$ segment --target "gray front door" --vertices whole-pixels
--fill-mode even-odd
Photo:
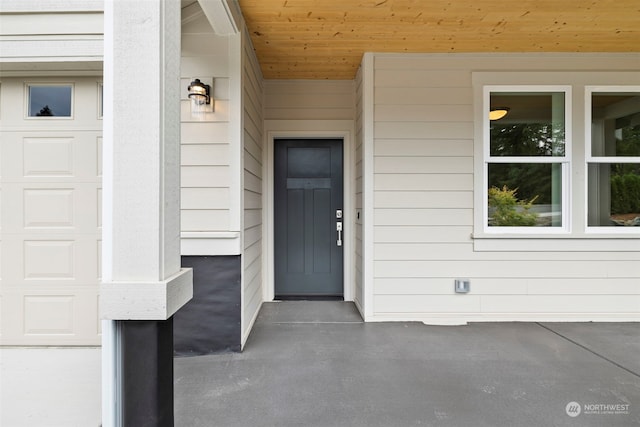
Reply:
[[[274,152],[275,244],[275,298],[308,297],[343,297],[343,247],[344,231],[338,229],[343,226],[342,212],[343,206],[343,141],[339,139],[276,139]]]

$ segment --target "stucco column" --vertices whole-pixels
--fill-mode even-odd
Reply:
[[[180,148],[179,85],[181,14],[180,1],[144,0],[106,0],[105,5],[103,194],[102,280],[100,306],[103,323],[103,426],[173,426],[173,378],[172,315],[192,297],[192,271],[180,268]]]

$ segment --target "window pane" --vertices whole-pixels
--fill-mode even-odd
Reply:
[[[71,107],[72,89],[71,85],[58,85],[54,86],[29,86],[29,117],[43,117],[48,116],[67,117],[71,117]]]
[[[547,93],[543,92],[527,93],[505,92],[492,92],[490,96],[490,107],[492,111],[502,109],[508,113],[503,117],[498,119],[490,119],[490,156],[565,156],[565,96],[564,92]]]
[[[589,164],[588,169],[588,226],[640,226],[640,164],[616,164],[603,163],[599,164]]]
[[[488,165],[489,211],[488,226],[527,226],[562,227],[562,165],[558,163],[544,164],[495,163]]]
[[[592,156],[614,156],[618,157],[629,156],[640,156],[640,93],[592,93]]]

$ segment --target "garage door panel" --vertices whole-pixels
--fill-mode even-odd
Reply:
[[[74,168],[74,177],[84,182],[99,182],[101,177],[101,157],[102,143],[101,132],[76,132],[74,140]]]
[[[74,240],[26,240],[23,244],[24,274],[24,280],[34,280],[32,279],[46,280],[75,279],[75,259],[74,252],[76,249]]]
[[[0,298],[0,329],[2,333],[0,337],[2,345],[59,345],[100,345],[100,335],[98,317],[98,298],[97,290],[58,289],[45,291],[28,289],[23,291],[7,290]]]
[[[100,81],[95,78],[40,78],[35,82],[13,79],[2,79],[0,98],[5,106],[9,96],[23,108],[3,109],[0,125],[0,230],[0,337],[5,345],[96,345],[100,343],[98,296],[100,269],[102,144],[100,110]],[[28,87],[29,83],[46,84],[67,83],[72,85],[72,117],[27,117]]]
[[[43,183],[7,184],[0,190],[3,200],[4,211],[0,209],[2,220],[3,231],[7,233],[40,233],[45,235],[70,233],[95,234],[100,232],[101,222],[101,202],[102,190],[97,184],[73,183]]]
[[[17,288],[21,289],[34,288],[57,289],[63,287],[97,287],[99,272],[99,242],[100,236],[96,234],[82,235],[73,234],[50,236],[46,238],[38,234],[29,234],[25,235],[5,235],[2,241],[2,254],[11,253],[10,259],[2,261],[2,285],[4,289],[11,288]]]
[[[51,177],[74,177],[74,164],[73,159],[74,137],[66,137],[40,136],[42,137],[25,137],[22,142],[23,154],[23,177],[28,178]]]
[[[74,295],[28,295],[23,298],[24,324],[24,335],[61,334],[69,335],[74,334]]]
[[[45,133],[39,132],[9,132],[3,133],[3,142],[0,171],[4,180],[8,182],[63,182],[68,181],[99,182],[101,175],[101,158],[102,140],[98,131],[50,131]]]
[[[77,200],[77,195],[74,188],[28,188],[23,190],[24,209],[23,216],[24,228],[74,228],[74,194]]]

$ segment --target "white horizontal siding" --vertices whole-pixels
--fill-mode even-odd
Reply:
[[[376,313],[407,313],[411,314],[420,313],[427,313],[431,314],[438,313],[477,313],[481,311],[481,300],[479,296],[475,295],[469,295],[463,298],[457,295],[413,295],[409,298],[403,295],[374,295],[374,308]]]
[[[243,206],[243,216],[242,227],[243,231],[242,276],[242,346],[246,342],[263,300],[262,267],[262,190],[263,128],[264,92],[262,75],[247,33],[243,31],[242,38],[242,86],[243,144],[242,148],[243,164],[242,176]]]
[[[40,35],[53,36],[51,35],[92,34],[102,36],[104,32],[103,27],[104,18],[102,11],[94,11],[96,12],[72,13],[39,13],[19,14],[21,13],[10,14],[4,13],[0,14],[0,36],[33,36]],[[2,12],[6,12],[4,8],[4,1]]]
[[[416,174],[377,174],[375,177],[375,187],[376,191],[389,191],[393,190],[406,191],[473,191],[473,174],[470,172],[466,174],[432,174],[428,173]]]
[[[402,209],[406,208],[408,204],[408,200],[411,200],[411,206],[415,208],[436,208],[445,209],[449,208],[460,209],[473,209],[473,193],[469,191],[447,192],[429,191],[377,191],[374,206],[377,208],[393,208]]]
[[[181,211],[181,231],[186,232],[200,232],[223,231],[228,231],[230,226],[229,221],[229,209],[220,209],[216,210],[212,209],[190,209]]]
[[[229,172],[229,167],[225,165],[226,166],[182,166],[181,171],[181,179],[182,187],[185,188],[191,187],[192,188],[228,188],[230,179]]]
[[[379,208],[375,210],[374,219],[376,225],[393,225],[397,224],[422,226],[420,225],[450,225],[454,226],[465,225],[471,225],[473,222],[473,211],[470,209],[415,209],[411,208],[403,209],[383,209]]]
[[[473,131],[474,129],[472,121],[464,122],[410,122],[376,121],[374,129],[377,138],[418,139],[423,138],[446,139],[469,139],[473,138]]]
[[[474,295],[570,295],[609,295],[612,291],[611,279],[607,278],[477,278],[473,280],[471,290]],[[375,293],[379,295],[450,295],[452,286],[450,279],[446,278],[376,278],[375,283]],[[635,279],[618,279],[615,283],[615,291],[621,295],[640,295],[640,287]]]
[[[458,225],[436,226],[432,225],[424,226],[420,226],[401,224],[396,224],[387,226],[376,225],[374,229],[374,242],[379,243],[421,243],[425,242],[432,243],[463,242],[472,242],[471,236],[474,228],[470,225],[464,226]]]
[[[229,165],[229,148],[228,144],[182,144],[181,149],[181,161],[183,166],[208,166],[212,165],[219,166],[224,166]]]
[[[229,143],[229,127],[228,123],[198,122],[185,122],[183,121],[181,125],[181,140],[183,144],[216,143]]]
[[[355,116],[355,85],[353,81],[325,81],[303,80],[279,81],[265,81],[265,119],[301,120],[305,119],[316,120],[340,120],[344,119],[353,120]]]
[[[376,277],[400,278],[407,277],[459,277],[482,278],[510,277],[515,278],[524,277],[533,278],[633,278],[638,276],[636,261],[587,261],[545,260],[539,261],[507,262],[501,259],[489,260],[423,260],[413,261],[409,260],[391,261],[377,260],[375,264]]]
[[[54,12],[58,13],[65,12],[83,12],[90,11],[99,12],[104,10],[104,0],[66,0],[62,2],[58,0],[41,0],[35,1],[13,0],[2,0],[2,12],[7,13],[35,12],[39,13],[46,12]]]
[[[603,69],[640,71],[638,54],[536,55],[501,54],[465,55],[422,55],[376,54],[375,59],[374,98],[374,242],[374,280],[374,319],[448,319],[453,322],[470,320],[621,319],[640,319],[640,245],[637,240],[559,239],[519,239],[513,251],[502,250],[491,241],[473,241],[474,181],[482,176],[474,177],[474,99],[472,72],[497,68],[513,72],[593,70]],[[454,295],[455,278],[470,278],[471,292],[465,295]],[[571,84],[572,72],[563,76],[564,84]]]
[[[471,87],[471,68],[463,69],[442,70],[418,69],[411,67],[407,67],[396,69],[387,69],[379,67],[378,57],[376,58],[375,81],[374,83],[376,88],[390,87],[397,88],[402,87],[406,88],[421,87],[441,87],[444,81],[447,86],[456,87]]]
[[[417,121],[424,122],[448,122],[452,117],[471,116],[473,112],[472,105],[468,104],[460,105],[428,105],[406,104],[399,103],[397,104],[383,104],[376,107],[374,117],[376,121],[407,122],[413,122]]]
[[[86,36],[68,36],[54,39],[46,38],[35,38],[31,40],[0,40],[0,59],[4,62],[58,62],[61,58],[65,58],[69,61],[101,61],[103,57],[103,40],[101,36]]]
[[[19,63],[74,62],[91,62],[102,61],[103,53],[103,21],[102,4],[98,5],[91,2],[71,2],[74,4],[56,6],[50,13],[32,13],[31,7],[24,3],[34,3],[38,6],[47,6],[41,2],[21,2],[25,6],[13,1],[3,1],[0,13],[0,61],[14,63],[13,71],[33,72],[37,67]],[[3,64],[3,73],[9,71]]]
[[[473,103],[473,95],[466,84],[466,87],[375,87],[375,94],[376,102],[383,106],[387,105],[404,106],[408,106],[413,105],[423,109],[429,106],[445,106],[454,105],[458,108],[463,107],[469,108]]]
[[[195,77],[204,75],[209,76],[224,76],[227,74],[229,66],[227,55],[208,55],[210,56],[187,57],[183,57],[181,63],[181,73],[183,77],[187,77],[191,76]],[[207,70],[205,75],[202,70]]]
[[[395,156],[399,155],[406,156],[427,156],[431,157],[450,156],[473,156],[473,139],[462,139],[458,140],[450,139],[442,140],[421,138],[423,139],[387,139],[377,138],[375,142],[374,152],[376,156]]]
[[[626,297],[622,295],[600,295],[525,295],[501,295],[482,299],[482,310],[491,313],[589,313],[611,313],[620,312],[635,315],[640,311],[640,299],[637,295]]]
[[[181,199],[181,208],[184,210],[190,210],[195,209],[199,210],[206,209],[228,209],[229,203],[229,188],[182,188]]]
[[[613,295],[557,295],[551,296],[529,295],[496,295],[490,296],[468,295],[464,297],[457,295],[413,295],[409,298],[396,295],[387,295],[374,297],[376,313],[409,313],[415,316],[419,316],[423,313],[436,314],[442,313],[489,314],[515,314],[519,316],[526,314],[532,315],[569,314],[584,314],[589,315],[615,313],[627,313],[632,316],[636,315],[640,307],[639,298],[623,298]]]
[[[470,240],[468,243],[405,243],[376,243],[375,248],[375,259],[380,260],[449,260],[453,259],[466,260],[494,260],[499,257],[502,261],[554,261],[560,259],[564,261],[640,261],[640,252],[577,252],[543,251],[535,252],[519,251],[497,252],[474,251],[473,244]]]
[[[391,173],[418,174],[428,171],[434,174],[459,173],[467,173],[473,166],[473,157],[430,157],[408,156],[401,156],[387,157],[377,156],[374,161],[374,166],[377,174]]]
[[[490,70],[513,70],[514,72],[533,71],[603,71],[603,63],[607,64],[606,69],[617,70],[638,70],[638,56],[621,53],[581,53],[577,54],[565,53],[518,54],[502,53],[489,53],[487,54],[433,54],[429,55],[417,54],[388,54],[376,55],[375,62],[376,71],[410,70],[414,74],[438,72],[444,72],[445,78],[436,80],[426,78],[422,81],[418,81],[417,87],[455,87],[455,80],[447,80],[446,75],[450,72],[464,72]],[[406,87],[396,74],[397,83],[387,85],[397,87]],[[469,82],[462,81],[461,87],[470,86]],[[446,82],[445,86],[439,82]]]
[[[217,255],[219,250],[226,254],[227,241],[217,241],[211,233],[223,233],[237,230],[232,229],[232,216],[240,213],[233,210],[233,181],[238,181],[238,177],[233,177],[232,161],[233,151],[230,128],[231,124],[230,75],[230,42],[228,37],[216,36],[204,14],[182,26],[181,51],[181,231],[189,233],[183,235],[183,247],[188,251],[193,251],[194,244],[198,243],[198,255]],[[200,115],[192,115],[187,87],[195,77],[206,83],[212,83],[212,93],[213,111]]]

